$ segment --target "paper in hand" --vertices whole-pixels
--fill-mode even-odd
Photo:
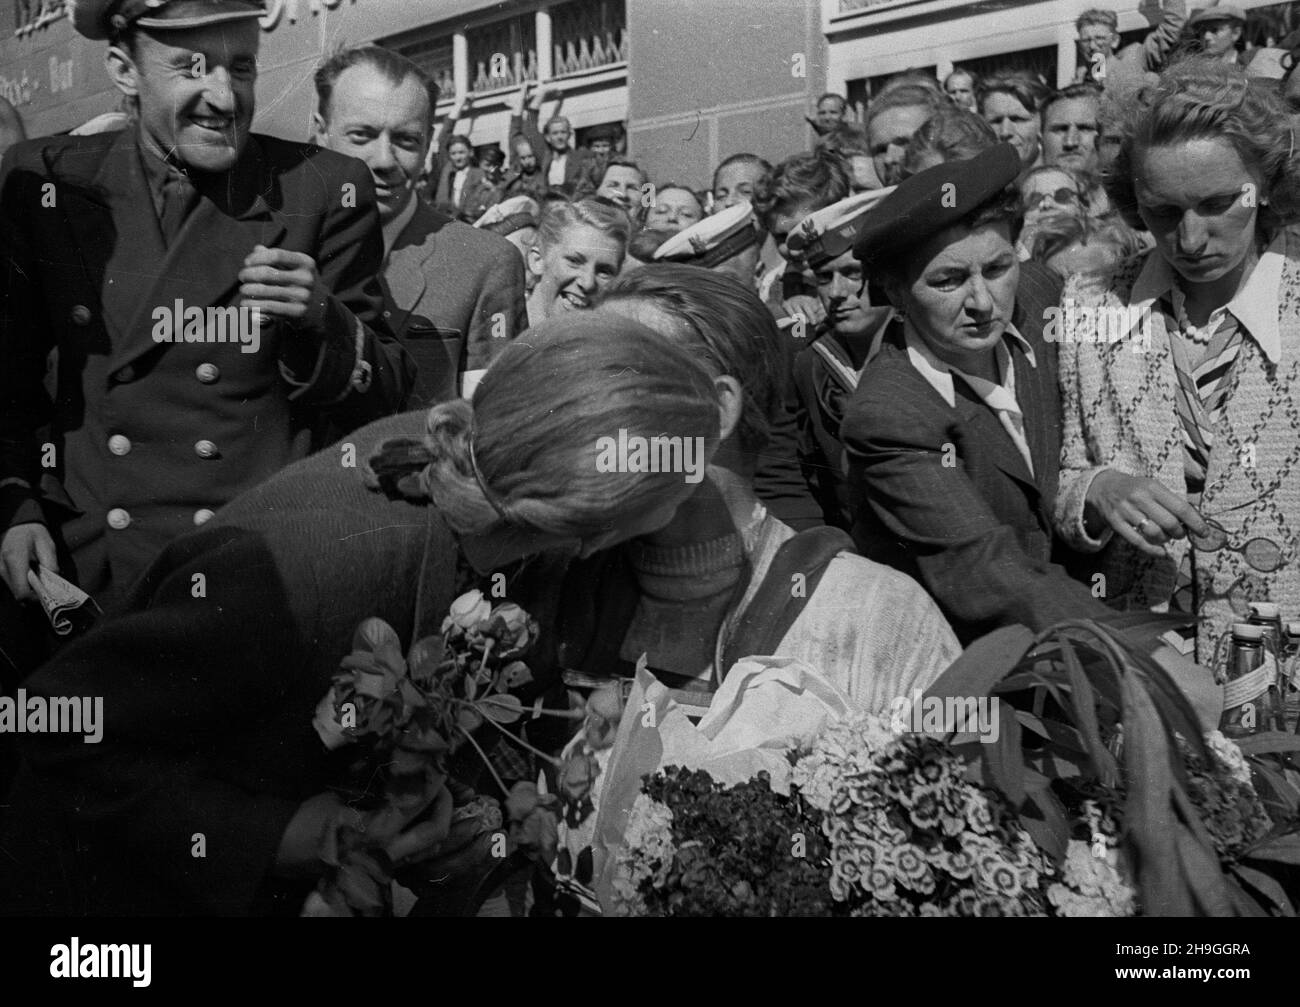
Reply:
[[[28,570],[28,582],[37,596],[56,634],[60,636],[66,636],[83,631],[91,626],[101,611],[97,603],[86,593],[46,567],[41,566],[38,572]]]

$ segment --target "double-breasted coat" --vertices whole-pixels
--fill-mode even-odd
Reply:
[[[73,575],[85,589],[107,601],[153,559],[166,543],[206,520],[224,503],[310,451],[313,428],[345,430],[398,410],[414,378],[413,366],[380,317],[382,244],[369,173],[360,162],[316,148],[252,133],[232,170],[197,180],[198,200],[172,243],[163,240],[134,129],[114,133],[33,140],[11,148],[0,171],[0,227],[6,244],[0,302],[0,531],[22,522],[44,522],[67,549]],[[239,270],[256,245],[308,253],[320,276],[307,317],[299,325],[262,326],[258,343],[220,342],[210,309],[238,304]],[[178,307],[203,311],[205,324],[160,342],[160,320]]]

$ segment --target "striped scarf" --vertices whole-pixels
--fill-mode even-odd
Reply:
[[[1225,310],[1214,327],[1198,330],[1190,325],[1182,308],[1181,298],[1175,297],[1167,312],[1176,323],[1167,326],[1167,332],[1180,334],[1169,340],[1177,378],[1176,407],[1182,428],[1184,449],[1184,467],[1188,492],[1195,497],[1203,491],[1210,452],[1214,442],[1214,428],[1226,404],[1232,369],[1240,350],[1243,334],[1237,319]],[[1199,360],[1193,353],[1200,351]]]
[[[1210,453],[1214,443],[1214,428],[1226,404],[1232,369],[1240,350],[1243,332],[1237,319],[1227,310],[1221,313],[1216,324],[1199,329],[1191,325],[1184,310],[1183,298],[1176,293],[1161,304],[1166,312],[1166,331],[1170,333],[1170,346],[1177,379],[1176,408],[1181,423],[1184,451],[1184,473],[1188,494],[1196,503],[1204,489]],[[1200,604],[1196,589],[1196,551],[1190,548],[1177,574],[1172,608],[1180,609],[1179,598],[1190,585],[1192,600],[1188,611],[1196,613]]]

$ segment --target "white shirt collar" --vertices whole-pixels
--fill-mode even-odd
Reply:
[[[1281,341],[1277,307],[1281,302],[1280,288],[1285,255],[1285,234],[1279,231],[1234,297],[1223,309],[1231,313],[1274,364],[1281,359]],[[1152,250],[1132,287],[1130,301],[1134,305],[1151,304],[1172,291],[1177,279],[1175,272],[1158,250]]]
[[[953,374],[960,376],[995,415],[1023,460],[1029,473],[1034,474],[1034,466],[1023,415],[1015,393],[1015,371],[1007,338],[1000,339],[994,349],[1001,384],[968,374],[939,359],[917,334],[910,322],[905,322],[905,336],[909,357],[913,365],[953,409],[956,403]],[[1036,361],[1031,347],[1012,325],[1007,324],[1006,333],[1020,344],[1030,365],[1036,368]]]
[[[1014,402],[1014,369],[1011,365],[1010,353],[1005,338],[996,345],[995,350],[999,373],[1002,377],[1002,385],[992,386],[987,380],[971,376],[937,357],[915,331],[909,320],[904,325],[904,332],[909,358],[913,366],[944,399],[950,407],[955,407],[956,399],[952,375],[957,373],[983,398],[988,401],[985,391],[992,387],[1000,387],[1009,391]],[[1030,365],[1036,368],[1036,360],[1031,346],[1012,324],[1008,323],[1004,334],[1015,339],[1022,349]]]

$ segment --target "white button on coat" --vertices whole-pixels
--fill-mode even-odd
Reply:
[[[202,525],[213,517],[216,512],[205,508],[195,512],[193,519],[195,525]]]
[[[214,364],[205,362],[197,366],[195,370],[196,377],[201,383],[210,384],[215,383],[218,379],[220,375],[219,368]]]
[[[108,447],[111,453],[117,456],[126,456],[132,449],[132,443],[126,436],[119,434],[115,434],[110,437],[108,441]]]
[[[204,439],[195,443],[195,453],[201,458],[208,459],[215,457],[218,453],[218,449],[214,442]]]
[[[125,509],[119,508],[114,508],[109,510],[106,516],[108,525],[115,530],[122,530],[129,526],[131,522],[131,518],[129,514]]]

